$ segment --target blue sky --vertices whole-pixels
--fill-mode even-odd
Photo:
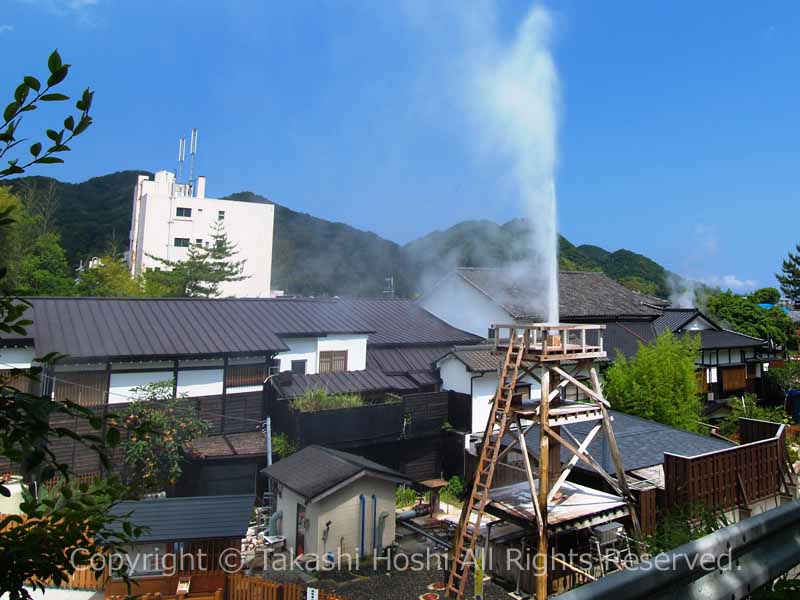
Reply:
[[[22,74],[41,72],[49,49],[57,47],[74,68],[67,87],[91,86],[96,92],[93,128],[76,145],[66,165],[41,172],[74,182],[120,169],[174,169],[178,137],[199,128],[198,171],[208,177],[210,196],[250,189],[297,210],[354,225],[402,243],[466,219],[507,220],[524,213],[511,180],[509,162],[486,145],[466,111],[458,59],[469,39],[452,17],[470,3],[455,3],[452,12],[431,9],[434,3],[321,0],[316,2],[95,0],[5,0],[0,22],[1,74],[7,90]],[[752,285],[772,285],[782,257],[800,238],[800,188],[797,175],[800,103],[800,5],[793,2],[586,2],[567,0],[546,5],[553,22],[552,50],[561,83],[556,177],[560,231],[574,242],[640,251],[681,274],[743,290]],[[497,3],[495,32],[500,45],[512,39],[532,3],[506,0]]]

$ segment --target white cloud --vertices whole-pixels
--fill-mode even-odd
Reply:
[[[24,3],[35,6],[53,14],[59,16],[76,16],[83,19],[88,17],[91,9],[99,4],[99,0],[19,0]]]
[[[714,275],[704,278],[702,281],[708,285],[719,287],[723,289],[729,289],[735,292],[742,292],[751,291],[757,287],[758,283],[756,280],[750,279],[742,279],[732,274],[726,275]]]
[[[14,29],[13,25],[7,24],[1,24],[0,27],[0,35],[7,33],[12,32]]]

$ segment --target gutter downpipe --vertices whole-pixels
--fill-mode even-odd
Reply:
[[[789,570],[800,562],[800,501],[793,501],[722,529],[623,571],[617,572],[558,596],[560,600],[592,600],[598,598],[613,598],[617,600],[657,600],[669,598],[715,600],[736,600],[746,598],[753,592]],[[709,568],[708,557],[713,557],[718,561],[714,568]],[[671,568],[663,569],[660,565],[667,564]]]
[[[377,498],[375,494],[372,494],[371,498],[372,500],[372,511],[373,515],[372,522],[372,549],[374,554],[376,552],[377,544],[377,522],[378,518],[377,511],[378,510],[377,503]]]
[[[279,519],[282,523],[282,511],[276,511],[269,517],[268,526],[268,535],[273,536],[278,535],[277,522]]]
[[[365,536],[366,514],[366,501],[365,497],[362,493],[359,497],[360,509],[361,524],[360,541],[360,547],[361,557],[365,557]]]
[[[375,551],[376,556],[380,555],[382,551],[382,543],[385,526],[385,524],[389,515],[388,511],[383,511],[378,518],[378,525],[377,545]]]

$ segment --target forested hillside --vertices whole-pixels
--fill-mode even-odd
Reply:
[[[527,242],[529,225],[525,219],[515,219],[502,225],[486,220],[462,222],[443,231],[436,231],[403,246],[343,223],[331,222],[276,204],[273,264],[273,288],[304,295],[378,295],[386,288],[386,277],[393,276],[396,294],[408,297],[418,292],[423,284],[457,266],[501,266],[526,259],[529,251]],[[65,183],[47,177],[24,177],[10,181],[11,191],[17,195],[34,193],[53,200],[53,228],[60,236],[69,264],[75,266],[83,259],[106,254],[112,245],[119,252],[127,249],[132,195],[137,175],[146,171],[122,171],[75,184]],[[602,271],[635,289],[665,297],[668,293],[665,269],[647,257],[624,249],[611,252],[592,245],[576,246],[560,235],[559,242],[561,269]],[[266,198],[250,192],[239,192],[228,197],[239,201],[268,202]]]

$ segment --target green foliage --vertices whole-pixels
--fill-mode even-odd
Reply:
[[[780,301],[781,295],[780,291],[778,289],[771,287],[767,287],[756,290],[750,294],[750,299],[757,304],[762,303],[771,304],[775,305]]]
[[[283,433],[272,434],[271,441],[272,439],[272,448],[273,454],[279,458],[285,458],[297,452],[297,446],[293,441],[289,439],[288,434]]]
[[[321,411],[348,408],[353,408],[363,406],[364,402],[361,396],[354,394],[329,394],[326,390],[319,388],[307,389],[303,396],[298,397],[292,400],[292,404],[294,408],[302,412],[317,412]]]
[[[68,144],[74,138],[82,134],[92,124],[92,119],[89,115],[94,93],[87,88],[75,104],[78,114],[65,117],[62,127],[46,130],[47,141],[36,141],[31,144],[25,157],[8,158],[8,153],[27,140],[19,137],[19,128],[26,114],[39,108],[46,103],[67,101],[70,97],[53,91],[64,81],[68,74],[70,65],[62,63],[59,53],[54,49],[48,60],[49,75],[44,85],[35,77],[29,75],[24,77],[13,93],[13,100],[5,107],[0,123],[0,159],[7,160],[8,166],[0,170],[0,179],[10,176],[24,173],[30,166],[63,163],[63,159],[57,155],[70,151]]]
[[[171,260],[149,255],[153,259],[163,266],[161,271],[148,271],[146,279],[162,286],[169,296],[202,297],[217,297],[221,294],[220,283],[240,281],[250,277],[243,274],[245,261],[234,258],[238,251],[235,244],[229,241],[222,222],[218,220],[211,228],[209,245],[205,246],[194,244],[189,247],[187,258],[181,261]]]
[[[767,377],[779,386],[784,393],[793,389],[800,389],[800,361],[792,360],[785,362],[785,367],[773,367],[767,372]]]
[[[457,506],[461,504],[465,493],[465,480],[459,476],[453,476],[448,481],[448,485],[441,490],[440,495],[441,500],[449,504]]]
[[[675,337],[667,332],[658,337],[654,344],[646,345],[640,344],[636,356],[632,359],[621,356],[606,373],[605,392],[614,409],[685,430],[697,432],[701,406],[698,393],[695,366],[699,350],[699,340],[694,336]]]
[[[711,510],[702,505],[698,505],[677,507],[667,513],[658,521],[655,534],[647,539],[648,550],[654,555],[663,552],[667,552],[692,541],[714,532],[730,524],[722,511]]]
[[[419,495],[417,491],[407,486],[401,485],[397,486],[395,491],[396,499],[396,508],[402,508],[412,506],[416,503]]]
[[[20,295],[45,295],[64,296],[73,295],[75,291],[74,281],[64,251],[59,242],[58,234],[52,233],[47,233],[37,237],[27,251],[21,258],[13,272],[16,286],[16,293]]]
[[[119,423],[129,434],[120,442],[124,457],[123,480],[133,498],[147,493],[159,492],[176,483],[182,472],[183,448],[192,441],[207,434],[209,427],[181,398],[173,398],[173,382],[165,381],[134,388],[134,401],[119,414]]]
[[[95,266],[86,268],[78,274],[76,289],[78,295],[99,297],[103,296],[116,297],[138,296],[143,294],[140,284],[132,278],[127,265],[121,258],[113,256],[104,256],[99,259],[99,263]]]
[[[753,296],[741,296],[728,291],[709,294],[706,299],[706,307],[712,319],[716,320],[727,327],[741,333],[763,339],[772,339],[777,343],[783,345],[794,341],[794,327],[791,320],[782,309],[776,306],[770,309],[761,308]]]
[[[739,418],[745,418],[788,424],[792,422],[788,414],[780,407],[761,406],[757,402],[757,397],[753,394],[746,394],[741,397],[729,399],[728,405],[731,407],[731,413],[723,419],[720,425],[720,433],[729,438],[733,437],[738,433],[739,427]]]
[[[788,572],[769,584],[754,592],[749,596],[750,600],[795,600],[800,597],[800,580],[790,577]]]
[[[795,245],[795,252],[789,252],[787,258],[783,260],[782,264],[781,273],[775,275],[784,294],[789,298],[796,302],[800,301],[800,244]]]
[[[637,276],[628,276],[618,279],[619,283],[632,290],[646,295],[657,296],[659,292],[659,287],[655,282],[649,281]]]

